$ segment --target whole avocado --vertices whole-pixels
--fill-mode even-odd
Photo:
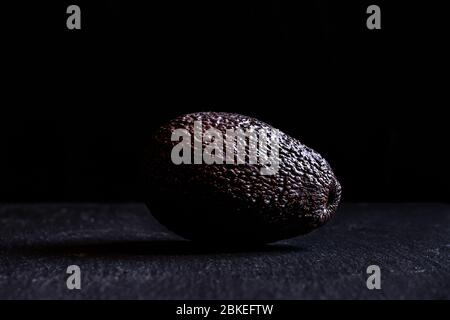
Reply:
[[[253,132],[273,132],[274,128],[259,120],[238,114],[217,112],[200,112],[180,116],[163,125],[152,137],[144,157],[145,194],[147,206],[158,221],[174,232],[187,239],[200,241],[204,243],[245,244],[259,244],[268,243],[305,234],[325,224],[336,212],[341,196],[341,187],[327,161],[316,152],[290,136],[278,131],[278,157],[277,170],[271,174],[262,174],[263,163],[249,163],[249,147],[245,149],[246,160],[245,164],[211,163],[194,163],[194,156],[185,154],[185,150],[180,154],[187,159],[186,163],[174,163],[172,156],[176,146],[180,143],[181,139],[174,139],[173,134],[178,129],[192,138],[188,143],[192,150],[201,154],[212,140],[196,140],[195,123],[201,123],[202,134],[212,127],[224,133],[231,129]],[[236,143],[233,148],[234,153],[241,152]]]

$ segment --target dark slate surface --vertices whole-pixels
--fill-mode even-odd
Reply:
[[[357,298],[369,299],[392,298],[450,298],[450,206],[441,204],[416,204],[386,205],[348,204],[341,207],[337,217],[326,226],[308,235],[261,248],[236,252],[230,250],[221,252],[196,247],[167,232],[154,221],[143,204],[104,205],[92,204],[43,204],[37,205],[0,205],[0,298],[15,299],[57,298],[72,299],[77,298],[100,299],[123,298],[166,299],[276,299]],[[371,291],[366,288],[366,267],[377,263],[382,269],[382,290]],[[73,264],[79,265],[82,273],[82,290],[69,291],[66,287],[66,267]]]

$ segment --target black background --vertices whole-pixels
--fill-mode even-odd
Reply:
[[[133,201],[142,199],[139,175],[139,157],[148,135],[161,123],[182,113],[204,110],[237,112],[257,117],[294,136],[327,157],[343,186],[344,201],[448,201],[450,172],[447,111],[448,107],[447,48],[448,36],[442,2],[318,1],[246,1],[234,2],[212,1],[146,3],[134,1],[43,1],[2,3],[2,97],[0,121],[0,202],[58,201]],[[69,4],[79,4],[82,11],[82,31],[71,31],[66,28],[66,9]],[[382,30],[367,30],[365,9],[371,4],[379,4],[382,11]]]

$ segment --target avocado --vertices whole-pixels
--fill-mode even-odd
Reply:
[[[143,163],[145,183],[144,195],[149,210],[159,222],[182,237],[204,243],[245,244],[264,244],[305,234],[325,224],[336,212],[341,196],[341,187],[327,161],[316,152],[290,136],[257,119],[238,114],[218,112],[199,112],[180,116],[161,126],[148,142]]]

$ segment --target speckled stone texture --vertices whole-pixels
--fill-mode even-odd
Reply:
[[[278,130],[279,148],[279,169],[275,175],[261,175],[261,164],[248,164],[249,151],[247,147],[245,164],[186,164],[174,165],[171,159],[172,148],[180,142],[171,140],[172,133],[178,129],[186,129],[191,135],[191,155],[193,163],[195,153],[201,146],[200,155],[207,144],[204,137],[199,145],[194,144],[194,121],[202,121],[203,133],[213,127],[223,135],[223,150],[226,154],[226,135],[227,129],[273,134],[275,128],[254,118],[232,113],[202,112],[181,116],[171,121],[156,133],[145,156],[144,169],[148,188],[144,191],[149,207],[158,220],[170,229],[189,239],[227,243],[266,243],[307,233],[324,224],[334,215],[340,200],[341,188],[328,162],[315,151]],[[268,145],[260,145],[259,154],[267,154]],[[233,147],[233,152],[239,155],[237,142]],[[250,144],[248,138],[245,143]]]
[[[343,204],[336,217],[323,227],[307,235],[258,248],[236,251],[197,247],[168,232],[152,218],[144,204],[41,204],[37,205],[0,205],[0,299],[227,299],[450,299],[450,206],[442,204]],[[80,266],[82,274],[82,289],[71,291],[66,288],[66,268],[73,264]],[[382,290],[367,290],[366,285],[366,268],[373,264],[380,265]]]

